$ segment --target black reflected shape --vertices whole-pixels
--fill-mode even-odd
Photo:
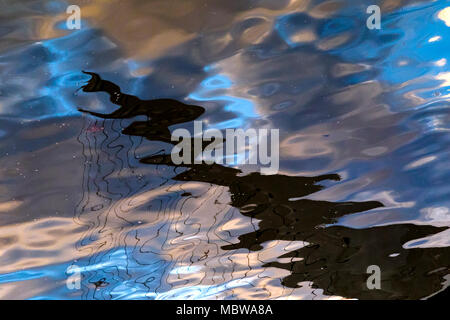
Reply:
[[[340,181],[339,175],[331,174],[314,177],[303,177],[279,175],[262,175],[256,172],[242,176],[240,170],[216,164],[175,165],[169,154],[145,157],[140,161],[145,164],[185,167],[185,171],[171,178],[178,181],[199,181],[228,187],[231,195],[231,205],[239,209],[242,214],[260,220],[257,231],[240,235],[238,243],[222,246],[223,250],[235,250],[243,248],[253,251],[262,250],[264,243],[275,240],[302,241],[306,244],[300,249],[289,252],[278,258],[283,259],[263,265],[287,270],[291,273],[281,281],[284,286],[295,288],[302,282],[312,282],[312,287],[322,289],[325,294],[364,299],[415,299],[427,297],[442,289],[443,277],[450,273],[450,248],[422,248],[406,249],[402,246],[407,242],[444,231],[445,227],[422,226],[410,224],[400,224],[357,229],[334,225],[338,218],[353,213],[362,212],[384,206],[379,201],[353,202],[339,202],[317,201],[302,198],[323,189],[319,182],[326,180]],[[205,108],[185,104],[172,99],[142,100],[134,96],[123,94],[118,86],[111,82],[103,80],[96,73],[84,72],[92,77],[82,89],[86,92],[107,92],[110,96],[110,100],[121,108],[109,114],[101,114],[80,109],[80,111],[105,119],[122,119],[143,115],[148,117],[148,121],[136,121],[123,130],[124,134],[142,136],[149,140],[171,143],[169,126],[195,120],[204,113]],[[366,284],[368,276],[367,267],[371,265],[378,265],[381,270],[381,289],[369,290]]]
[[[410,224],[399,224],[363,229],[353,229],[340,226],[333,226],[317,231],[307,239],[308,245],[302,248],[288,253],[279,258],[285,258],[288,262],[270,262],[264,267],[275,267],[288,270],[291,274],[283,279],[283,285],[294,288],[304,281],[313,281],[314,287],[324,289],[325,293],[360,299],[417,299],[429,296],[442,288],[443,277],[449,273],[450,255],[450,248],[418,248],[404,249],[403,246],[406,242],[444,231],[446,227],[421,226]],[[367,267],[371,265],[378,265],[381,271],[381,290],[369,290],[366,284],[368,276]]]
[[[195,120],[204,113],[205,109],[199,106],[188,105],[173,99],[164,99],[142,100],[135,96],[122,93],[119,86],[107,80],[102,80],[98,74],[89,72],[82,71],[86,74],[88,74],[92,77],[87,84],[81,87],[84,92],[105,92],[109,94],[111,102],[121,107],[110,114],[103,114],[82,109],[77,110],[104,119],[122,119],[131,118],[142,115],[151,119],[147,121],[136,121],[122,131],[124,134],[144,137],[150,140],[156,140],[171,143],[171,135],[168,127],[175,124],[182,123]]]

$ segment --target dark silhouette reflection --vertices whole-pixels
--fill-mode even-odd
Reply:
[[[105,114],[79,109],[79,111],[98,117],[105,119],[122,119],[135,117],[141,115],[149,117],[149,121],[136,121],[122,131],[125,134],[145,137],[150,140],[156,140],[171,143],[171,135],[168,127],[172,125],[194,120],[204,113],[205,109],[199,106],[188,105],[173,99],[142,100],[135,96],[122,93],[117,85],[109,81],[102,80],[98,74],[82,71],[92,77],[88,83],[82,87],[84,92],[107,92],[110,96],[110,101],[115,104],[121,107],[110,114]]]
[[[287,263],[271,262],[264,266],[282,268],[290,271],[291,275],[283,279],[283,285],[295,288],[300,281],[313,281],[315,287],[324,289],[325,293],[363,299],[416,299],[426,297],[442,289],[443,276],[449,273],[450,253],[449,248],[406,249],[402,248],[406,242],[440,232],[447,229],[430,226],[421,226],[409,224],[399,224],[365,229],[352,229],[340,226],[332,226],[314,233],[306,241],[310,244],[300,249],[287,253],[279,258],[289,258],[293,260]],[[369,265],[376,265],[380,267],[381,273],[381,290],[368,290],[366,283],[367,275],[366,270]],[[297,262],[297,258],[304,259]]]
[[[314,177],[294,177],[282,175],[264,175],[253,173],[242,176],[240,170],[216,164],[181,165],[187,170],[171,178],[180,181],[200,181],[228,187],[231,195],[231,205],[239,209],[242,214],[260,220],[258,230],[239,236],[239,242],[223,246],[224,251],[245,248],[252,251],[262,250],[264,243],[274,240],[303,241],[306,246],[281,256],[285,262],[276,261],[264,265],[288,270],[291,274],[283,279],[283,285],[294,288],[304,281],[313,282],[313,287],[323,289],[325,294],[364,299],[414,299],[426,297],[440,290],[444,281],[443,276],[449,273],[450,256],[448,248],[427,248],[403,249],[405,242],[441,232],[447,228],[402,224],[360,229],[332,225],[338,218],[352,213],[361,212],[383,206],[379,201],[357,202],[333,202],[309,200],[302,198],[323,189],[319,182],[326,180],[340,181],[339,175],[331,174]],[[141,100],[137,97],[121,93],[119,87],[111,82],[103,80],[95,73],[86,73],[92,76],[88,84],[82,87],[85,92],[101,91],[109,94],[112,102],[120,106],[119,110],[107,115],[83,110],[79,110],[102,118],[129,118],[140,115],[148,116],[148,121],[136,121],[123,130],[124,134],[143,136],[148,139],[171,143],[169,125],[195,120],[205,111],[202,107],[187,105],[172,99]],[[381,268],[381,289],[369,290],[366,285],[367,269],[372,264]],[[170,155],[156,155],[141,159],[141,163],[178,167],[172,161]]]

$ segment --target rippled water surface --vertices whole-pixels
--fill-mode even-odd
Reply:
[[[415,299],[429,297],[445,289],[450,284],[450,172],[448,144],[450,140],[449,94],[450,1],[364,0],[331,1],[309,0],[223,0],[83,1],[10,1],[0,3],[0,298],[29,299],[311,299],[349,298]],[[261,175],[257,166],[195,165],[181,168],[170,161],[170,131],[176,128],[193,129],[193,120],[202,120],[205,128],[275,128],[280,130],[280,171],[273,175]],[[67,30],[66,8],[72,3],[81,7],[81,29]],[[381,30],[368,30],[366,8],[373,3],[381,6]],[[381,290],[369,290],[366,285],[368,265],[378,265],[381,270]],[[66,281],[80,273],[81,288],[70,289]],[[154,103],[149,99],[171,99]],[[123,99],[113,100],[118,91]],[[144,111],[132,109],[138,104]]]

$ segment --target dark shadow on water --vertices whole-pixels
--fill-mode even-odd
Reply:
[[[204,107],[188,105],[173,99],[142,100],[135,96],[125,94],[121,93],[119,86],[109,81],[102,80],[98,74],[87,72],[83,72],[92,76],[91,80],[87,84],[82,87],[83,91],[88,92],[104,92],[109,94],[111,102],[121,107],[110,114],[105,114],[79,109],[79,111],[84,112],[103,119],[121,119],[132,118],[141,115],[147,116],[150,119],[146,121],[136,121],[122,131],[125,134],[145,137],[149,140],[156,140],[171,143],[171,135],[168,127],[172,125],[189,121],[193,121],[203,114],[205,110]]]
[[[247,249],[253,251],[261,250],[266,242],[275,240],[304,241],[305,246],[281,256],[283,260],[267,263],[264,267],[274,267],[287,270],[291,273],[281,281],[284,286],[294,288],[300,286],[302,282],[313,282],[313,287],[323,289],[325,294],[364,299],[415,299],[427,297],[442,289],[443,277],[450,272],[450,248],[418,248],[406,249],[402,246],[407,242],[444,231],[446,227],[423,226],[410,224],[400,224],[360,229],[354,229],[342,226],[332,225],[339,218],[346,215],[382,207],[382,203],[376,201],[356,202],[334,202],[310,200],[301,198],[324,189],[319,183],[325,180],[340,181],[339,175],[331,174],[314,177],[303,177],[279,175],[264,175],[253,173],[242,176],[240,170],[216,164],[175,165],[169,155],[157,155],[140,159],[145,164],[185,167],[185,171],[171,178],[178,181],[199,181],[228,187],[231,195],[231,205],[239,209],[243,215],[260,220],[256,231],[240,235],[238,243],[222,246],[223,250]],[[123,94],[118,86],[94,73],[85,72],[93,77],[82,89],[86,92],[104,92],[109,94],[111,102],[121,107],[108,115],[80,109],[80,111],[105,119],[124,119],[141,115],[149,117],[148,121],[136,121],[123,130],[123,134],[141,136],[149,140],[172,143],[169,126],[195,120],[204,113],[205,109],[199,106],[188,105],[172,99],[142,100],[135,96]],[[369,276],[367,269],[372,264],[381,268],[381,289],[369,290],[366,283]]]

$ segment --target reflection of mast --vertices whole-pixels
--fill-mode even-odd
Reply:
[[[141,167],[135,153],[145,136],[150,140],[170,142],[169,125],[197,117],[205,110],[201,107],[193,108],[193,115],[179,115],[179,108],[166,110],[165,103],[173,101],[163,99],[151,109],[152,121],[134,121],[122,131],[122,119],[139,115],[135,113],[116,113],[107,117],[91,113],[102,118],[112,118],[114,121],[94,120],[88,117],[78,138],[82,145],[85,162],[83,182],[83,196],[76,210],[75,221],[87,229],[77,245],[78,250],[90,259],[83,264],[81,260],[74,264],[83,268],[83,298],[106,298],[119,282],[136,281],[133,286],[143,292],[153,292],[168,286],[160,280],[168,274],[170,265],[175,264],[177,260],[164,253],[164,242],[161,248],[162,254],[152,251],[152,246],[147,244],[164,228],[172,231],[170,227],[182,213],[176,210],[179,200],[177,193],[166,192],[161,196],[143,201],[141,194],[163,186],[170,188],[173,183],[164,178],[158,179],[159,173],[149,176],[148,171],[149,166]],[[120,89],[111,82],[101,80],[94,74],[90,74],[95,78],[83,90],[106,91],[111,94],[112,101],[118,104],[125,103],[140,104],[136,97],[120,94]],[[147,228],[154,231],[146,232],[145,223],[141,224],[134,211],[136,205],[132,203],[138,199],[139,206],[145,205],[145,209],[151,209],[155,214],[145,214],[144,219],[151,220],[152,225]],[[117,283],[107,283],[115,278]],[[143,108],[144,112],[150,109]]]
[[[406,242],[440,232],[446,229],[429,226],[419,226],[403,224],[364,229],[355,229],[339,226],[323,227],[335,223],[338,218],[348,214],[365,211],[383,206],[379,201],[357,202],[332,202],[303,199],[295,200],[321,190],[323,186],[316,184],[324,180],[340,180],[339,175],[333,174],[314,177],[292,177],[281,175],[261,175],[255,172],[242,177],[239,170],[215,164],[192,164],[183,166],[185,170],[171,178],[176,181],[200,181],[228,187],[231,195],[231,205],[240,209],[242,214],[260,221],[256,231],[240,235],[238,243],[222,246],[223,251],[244,248],[254,251],[262,250],[262,243],[275,240],[301,241],[308,244],[279,258],[293,258],[290,263],[271,262],[264,266],[286,269],[292,273],[283,280],[284,286],[295,287],[302,281],[312,281],[315,287],[323,289],[325,293],[366,299],[374,298],[387,299],[415,299],[425,297],[441,289],[444,275],[448,274],[450,261],[449,248],[405,249],[401,246]],[[173,99],[143,100],[120,92],[120,88],[111,82],[103,80],[96,74],[88,73],[93,77],[83,89],[87,92],[100,91],[109,93],[112,102],[121,107],[109,115],[83,110],[79,110],[101,118],[128,118],[143,114],[151,119],[133,123],[122,131],[126,134],[140,136],[152,140],[170,142],[170,125],[194,120],[203,113],[204,108],[184,104]],[[366,268],[374,264],[380,266],[382,289],[369,291],[366,285]],[[142,158],[141,163],[177,167],[168,154]]]
[[[120,121],[110,121],[86,119],[78,140],[82,145],[84,160],[83,189],[83,196],[76,209],[75,219],[77,223],[85,227],[86,231],[77,245],[77,249],[83,253],[89,259],[84,264],[80,261],[75,264],[83,268],[83,298],[96,298],[94,289],[105,277],[104,270],[89,267],[97,265],[108,259],[108,255],[113,254],[115,250],[125,242],[126,232],[123,232],[124,228],[132,224],[123,210],[126,204],[122,199],[126,199],[134,193],[139,192],[147,183],[144,179],[134,176],[128,177],[122,173],[132,172],[136,169],[137,161],[133,155],[142,138],[123,137],[120,133]],[[118,268],[115,277],[126,277]]]

